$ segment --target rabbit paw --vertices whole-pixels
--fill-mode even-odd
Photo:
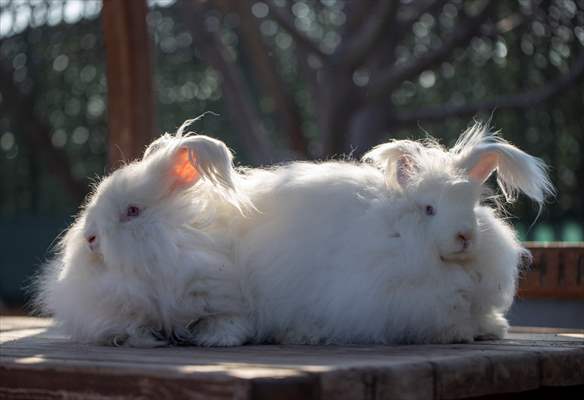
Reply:
[[[504,338],[509,328],[509,325],[507,321],[502,315],[498,314],[492,314],[481,317],[478,324],[478,331],[475,335],[475,340],[499,340]]]
[[[238,317],[222,316],[215,316],[206,318],[198,321],[192,327],[193,343],[200,346],[209,347],[227,347],[243,345],[250,338],[250,330],[247,322],[243,319]]]
[[[452,303],[450,305],[442,323],[443,331],[437,337],[436,343],[469,343],[473,342],[474,332],[470,310],[470,295],[469,290],[459,289],[451,299]]]

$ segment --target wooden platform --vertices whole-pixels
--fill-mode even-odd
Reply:
[[[507,340],[462,345],[388,346],[246,346],[235,348],[201,348],[191,347],[147,349],[112,348],[75,344],[50,329],[50,320],[21,317],[2,317],[0,321],[0,398],[37,399],[76,398],[105,399],[135,398],[176,399],[180,398],[207,399],[424,399],[501,398],[584,398],[584,332],[550,332],[544,329],[533,329],[526,333],[514,332]]]

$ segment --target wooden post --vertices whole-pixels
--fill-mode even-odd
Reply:
[[[147,7],[146,0],[104,0],[102,13],[107,63],[108,111],[108,163],[111,168],[116,166],[123,160],[133,160],[141,155],[146,145],[152,140],[154,129],[154,106],[152,84],[152,69],[150,55],[150,44],[146,20]]]

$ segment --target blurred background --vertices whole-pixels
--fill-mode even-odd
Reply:
[[[144,51],[131,37],[113,37],[108,46],[125,45],[151,62],[151,76],[144,80],[144,88],[152,87],[153,113],[139,108],[132,111],[148,125],[131,133],[145,143],[161,133],[174,131],[184,120],[212,110],[192,128],[223,140],[235,151],[238,164],[265,165],[293,159],[321,159],[348,154],[358,157],[372,146],[393,138],[423,138],[430,134],[449,146],[474,119],[491,120],[503,136],[530,154],[543,158],[551,167],[551,175],[559,193],[536,220],[538,208],[523,200],[512,206],[513,222],[524,240],[577,242],[583,240],[584,204],[584,90],[584,0],[463,1],[459,0],[344,1],[338,0],[240,0],[127,0],[127,7],[146,5],[147,44]],[[0,0],[0,301],[8,308],[18,307],[26,301],[25,285],[45,258],[54,238],[70,223],[92,180],[107,173],[120,160],[138,156],[117,146],[108,130],[108,79],[103,1],[99,0]]]

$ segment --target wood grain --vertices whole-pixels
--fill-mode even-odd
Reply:
[[[471,344],[407,346],[286,346],[273,345],[220,348],[176,347],[149,349],[112,348],[73,343],[51,326],[50,320],[24,317],[1,317],[0,322],[0,398],[31,398],[44,399],[65,398],[126,399],[143,398],[246,399],[454,399],[516,393],[520,395],[569,389],[579,395],[584,391],[584,341],[578,332],[543,330],[511,333],[507,340],[476,342]]]
[[[536,243],[532,242],[525,245],[533,255],[532,264],[523,272],[519,283],[518,298],[538,298],[584,300],[584,243],[563,243],[559,242],[545,243]]]

